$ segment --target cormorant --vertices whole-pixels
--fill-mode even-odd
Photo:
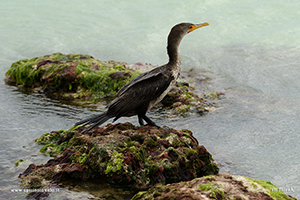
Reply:
[[[171,30],[168,37],[167,51],[169,58],[169,62],[150,71],[142,74],[133,79],[118,91],[115,99],[106,107],[108,107],[107,111],[99,115],[78,122],[74,125],[91,125],[83,132],[86,133],[96,127],[97,127],[109,119],[114,118],[113,122],[123,116],[129,117],[134,115],[138,115],[139,125],[144,126],[144,119],[150,126],[157,126],[151,119],[146,116],[146,112],[163,99],[167,93],[174,85],[180,73],[181,60],[178,48],[181,41],[185,35],[201,27],[209,25],[207,22],[199,24],[185,23],[181,23],[174,26]]]

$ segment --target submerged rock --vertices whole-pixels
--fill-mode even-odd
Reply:
[[[140,192],[133,197],[132,200],[150,200],[155,199],[159,200],[162,199],[166,200],[170,199],[175,200],[189,199],[198,200],[209,200],[213,199],[220,200],[287,200],[295,200],[297,199],[283,193],[280,189],[271,183],[267,181],[260,181],[254,180],[246,177],[224,173],[195,179],[185,182],[175,183],[167,185],[161,185],[159,184],[151,188],[145,192]]]
[[[190,180],[194,178],[218,173],[218,169],[211,156],[204,146],[200,146],[190,130],[177,130],[169,128],[165,129],[148,126],[142,127],[137,127],[128,122],[123,124],[110,124],[92,131],[91,136],[79,133],[86,127],[77,127],[72,130],[47,133],[37,139],[37,143],[45,145],[40,151],[57,157],[50,160],[45,164],[38,165],[32,164],[20,175],[22,182],[22,186],[26,188],[33,188],[48,187],[51,182],[59,183],[73,178],[81,180],[96,179],[106,180],[109,184],[120,187],[126,187],[133,188],[138,190],[148,188],[157,183],[167,184],[182,181]]]

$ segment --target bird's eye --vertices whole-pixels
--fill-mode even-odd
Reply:
[[[190,29],[194,26],[190,25],[189,28]]]

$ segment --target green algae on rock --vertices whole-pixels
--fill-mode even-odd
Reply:
[[[164,129],[150,126],[140,127],[135,126],[130,123],[110,125],[109,124],[104,127],[100,127],[92,132],[91,136],[79,133],[86,127],[76,127],[72,130],[47,133],[40,137],[36,142],[45,145],[40,151],[57,156],[45,164],[39,165],[31,164],[25,172],[20,175],[23,187],[32,187],[31,185],[43,187],[47,187],[50,181],[59,182],[73,178],[84,180],[91,179],[96,179],[106,180],[109,184],[120,187],[127,187],[137,189],[145,189],[157,183],[162,183],[164,184],[190,180],[194,178],[218,173],[218,168],[204,146],[200,146],[189,130]]]
[[[213,199],[220,200],[225,200],[238,199],[242,200],[246,199],[255,200],[261,199],[262,200],[296,200],[296,198],[287,195],[281,191],[278,187],[267,181],[259,181],[248,178],[241,176],[225,173],[220,174],[198,178],[185,182],[176,183],[165,185],[158,184],[152,187],[147,191],[140,192],[133,197],[132,200],[169,199],[176,200],[186,199],[203,200],[209,200]]]
[[[19,159],[15,164],[16,167],[20,165],[18,164],[25,161],[23,159]]]
[[[7,71],[5,80],[7,84],[23,86],[25,88],[39,90],[59,98],[88,98],[97,99],[116,94],[116,92],[130,80],[140,74],[140,73],[126,68],[117,62],[113,63],[105,63],[99,60],[94,59],[92,56],[79,54],[72,54],[66,55],[59,53],[53,53],[55,54],[29,59],[23,59],[12,64],[11,68]]]
[[[202,96],[200,96],[191,91],[195,90],[194,89],[193,87],[189,86],[189,84],[185,82],[177,82],[175,86],[170,90],[161,102],[157,107],[166,108],[170,108],[171,113],[169,114],[174,115],[186,115],[192,111],[201,114],[203,114],[209,111],[214,105],[207,99],[212,99],[212,95],[215,99],[220,98],[218,97],[224,94],[222,93],[202,94]]]

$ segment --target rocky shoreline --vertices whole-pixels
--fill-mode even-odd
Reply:
[[[130,191],[133,200],[142,199],[296,199],[283,193],[278,187],[267,181],[258,181],[245,177],[229,174],[218,174],[219,170],[211,155],[198,141],[189,130],[176,130],[168,127],[162,128],[147,126],[135,126],[130,123],[117,124],[108,124],[92,131],[90,135],[80,134],[86,127],[74,127],[69,130],[54,131],[46,133],[36,140],[37,144],[43,145],[41,152],[52,157],[47,163],[38,165],[30,164],[26,170],[19,175],[22,188],[33,189],[50,189],[64,187],[65,181],[100,181],[115,187]],[[73,102],[103,103],[112,98],[121,87],[141,73],[128,68],[125,63],[99,61],[88,55],[74,54],[66,55],[59,53],[30,59],[25,59],[15,62],[7,72],[5,80],[7,84],[15,85],[21,88],[35,92],[40,92],[52,98],[67,99]],[[196,95],[192,88],[187,82],[179,81],[155,109],[166,111],[168,116],[177,115],[187,115],[191,113],[205,114],[214,106],[213,100],[224,94],[218,93]],[[46,199],[52,196],[50,192],[32,192],[25,198],[30,199]],[[95,198],[106,199],[121,199],[110,193]],[[19,159],[16,165],[23,160]]]
[[[268,181],[256,180],[226,173],[218,174],[219,170],[211,155],[203,146],[199,145],[197,140],[189,130],[177,130],[169,128],[160,128],[148,126],[135,126],[130,123],[109,124],[92,131],[91,135],[84,135],[80,133],[87,127],[75,127],[69,130],[54,131],[44,134],[36,140],[37,144],[43,145],[40,151],[53,157],[45,164],[36,165],[31,163],[26,170],[19,175],[21,182],[21,187],[27,189],[36,189],[53,190],[58,187],[64,187],[66,181],[78,182],[90,180],[104,182],[114,187],[121,188],[130,193],[133,200],[168,199],[196,199],[203,200],[216,199],[220,200],[227,199],[261,199],[265,200],[280,199],[296,199],[285,194],[277,187]],[[43,199],[51,197],[51,192],[31,192],[25,198],[30,199]],[[113,192],[95,198],[106,199],[122,199],[122,195],[117,197]]]
[[[219,170],[211,155],[207,151],[204,146],[198,145],[198,142],[189,130],[177,130],[169,128],[159,128],[148,126],[141,127],[126,123],[122,124],[109,124],[104,127],[100,127],[92,132],[91,136],[80,134],[86,127],[76,127],[72,130],[60,131],[55,131],[42,135],[36,142],[43,145],[41,152],[55,156],[45,164],[38,165],[32,164],[19,176],[23,188],[49,188],[52,183],[61,183],[66,180],[72,179],[81,180],[102,180],[115,187],[123,187],[138,191],[147,189],[158,183],[165,184],[190,180],[194,178],[209,175],[217,174]]]

